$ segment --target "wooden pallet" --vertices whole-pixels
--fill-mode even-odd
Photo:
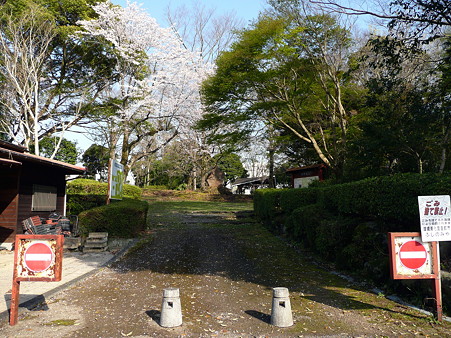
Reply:
[[[83,251],[84,252],[99,252],[108,250],[108,232],[90,232],[84,244]]]

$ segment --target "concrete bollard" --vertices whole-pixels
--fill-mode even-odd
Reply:
[[[291,305],[289,297],[289,292],[287,288],[281,287],[273,288],[273,295],[271,315],[271,319],[270,323],[275,326],[282,327],[288,327],[293,325],[293,322],[291,309]]]
[[[182,325],[182,317],[179,290],[178,288],[168,288],[163,290],[163,297],[161,313],[160,320],[160,326],[165,327],[174,327]]]

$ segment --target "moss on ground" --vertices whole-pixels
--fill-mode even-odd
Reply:
[[[50,322],[44,324],[44,325],[55,326],[69,326],[77,324],[75,319],[58,319]]]

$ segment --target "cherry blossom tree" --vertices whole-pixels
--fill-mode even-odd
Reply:
[[[221,52],[227,49],[233,42],[236,36],[236,32],[244,27],[244,21],[238,17],[234,11],[219,14],[214,7],[208,7],[199,1],[193,1],[190,6],[182,5],[175,7],[169,5],[166,9],[166,20],[172,26],[183,41],[185,47],[189,50],[198,52],[207,64],[213,62]],[[208,137],[207,133],[197,129],[187,128],[184,133],[180,134],[179,138],[186,146],[184,155],[191,163],[191,170],[188,182],[188,187],[196,191],[197,184],[204,189],[208,187],[207,177],[214,174],[217,164],[218,154],[224,151],[217,146],[207,142]],[[198,109],[203,109],[203,107],[198,107]]]
[[[170,25],[174,27],[183,40],[185,47],[193,51],[198,51],[207,62],[214,62],[220,53],[228,48],[234,40],[236,35],[235,32],[244,28],[245,25],[243,20],[237,17],[235,12],[231,11],[220,14],[217,14],[216,9],[212,7],[208,7],[204,4],[198,1],[193,1],[190,8],[184,4],[174,8],[169,5],[166,9],[166,19]]]
[[[179,135],[190,133],[191,127],[202,114],[199,92],[200,83],[207,75],[209,68],[198,53],[188,50],[172,26],[164,29],[136,3],[129,3],[123,8],[107,2],[92,6],[99,18],[92,20],[79,22],[84,29],[84,38],[89,37],[111,45],[112,52],[116,58],[116,77],[103,92],[103,96],[96,107],[100,115],[108,118],[98,123],[101,130],[107,135],[111,158],[115,158],[117,153],[120,153],[120,160],[127,173],[137,161],[153,153]]]

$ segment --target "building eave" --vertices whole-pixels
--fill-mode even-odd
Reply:
[[[286,170],[286,172],[290,172],[297,171],[313,169],[320,168],[324,168],[328,167],[324,164],[314,164],[316,165],[312,165],[300,167],[290,168]]]
[[[9,149],[7,149],[0,147],[0,156],[4,159],[11,160],[16,162],[21,163],[28,161],[28,162],[39,163],[48,166],[57,167],[63,170],[68,174],[83,174],[86,170],[86,168],[55,160],[32,154],[20,152]]]

